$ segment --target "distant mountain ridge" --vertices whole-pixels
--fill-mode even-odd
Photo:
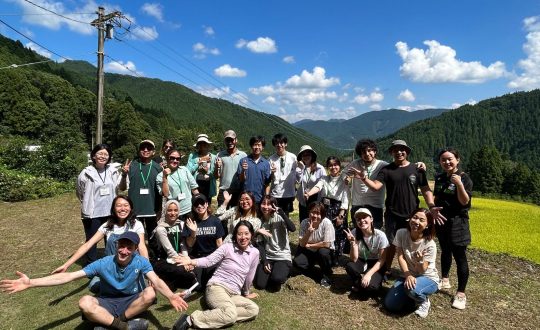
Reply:
[[[395,109],[378,111],[372,111],[347,120],[332,119],[327,121],[317,120],[302,120],[293,124],[294,125],[322,138],[330,145],[340,148],[347,149],[354,148],[355,143],[362,138],[379,138],[393,133],[399,129],[408,125],[416,121],[438,116],[451,109],[431,109],[412,111],[413,112]]]

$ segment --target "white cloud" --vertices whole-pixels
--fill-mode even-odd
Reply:
[[[130,31],[133,33],[128,34],[129,38],[132,39],[147,41],[151,41],[157,39],[159,35],[155,27],[154,26],[150,27],[137,26]]]
[[[276,44],[274,40],[268,37],[260,37],[255,40],[251,41],[247,41],[243,39],[238,40],[236,44],[236,48],[246,48],[254,53],[273,53],[277,52],[277,48]]]
[[[397,109],[407,111],[413,111],[413,108],[410,106],[398,106]]]
[[[214,31],[213,27],[209,26],[203,26],[204,32],[205,35],[209,36],[213,36],[215,35],[215,31]]]
[[[350,106],[351,107],[344,108],[344,109],[336,107],[331,107],[329,111],[333,114],[330,116],[334,119],[349,119],[356,116],[357,114],[356,110],[355,108]]]
[[[295,59],[294,56],[288,56],[284,57],[282,61],[287,64],[291,64],[295,63]]]
[[[34,33],[29,29],[25,27],[23,27],[22,29],[21,27],[21,32],[27,36],[31,38],[35,37],[34,36]]]
[[[523,71],[520,75],[516,77],[508,83],[508,87],[513,89],[528,90],[534,89],[540,87],[540,16],[524,18],[524,27],[527,32],[525,45],[522,46],[527,58],[519,60],[517,66]]]
[[[263,101],[263,103],[270,104],[276,104],[277,102],[276,98],[273,96],[270,96],[266,97]]]
[[[210,48],[199,42],[193,45],[193,50],[196,54],[195,53],[195,57],[200,59],[205,58],[207,54],[213,55],[215,56],[220,55],[220,50],[217,48]]]
[[[109,62],[105,64],[104,69],[107,72],[122,74],[135,76],[139,76],[143,75],[143,73],[139,71],[137,71],[136,66],[133,62],[128,60],[127,62],[120,61],[116,62]]]
[[[371,104],[369,108],[374,111],[378,111],[382,109],[381,105],[379,104]]]
[[[374,103],[378,103],[384,100],[384,94],[383,94],[377,89],[376,89],[368,95],[361,93],[354,97],[353,102],[359,104]]]
[[[208,97],[217,98],[223,98],[228,95],[230,94],[230,87],[226,86],[219,88],[210,88],[200,87],[196,88],[197,92]]]
[[[220,67],[215,69],[214,70],[214,74],[220,77],[244,77],[247,75],[246,71],[242,70],[238,68],[232,67],[228,64],[225,64]]]
[[[413,93],[408,89],[404,89],[406,90],[401,91],[399,95],[398,94],[398,99],[404,101],[408,102],[412,102],[415,101],[415,97]]]
[[[65,26],[70,30],[77,33],[88,35],[92,34],[96,30],[92,26],[69,20],[63,18],[55,15],[31,15],[34,14],[42,14],[47,12],[23,0],[15,0],[13,1],[16,5],[20,6],[23,12],[22,21],[26,23],[44,27],[51,30],[59,30]],[[79,13],[91,13],[95,11],[98,6],[94,1],[87,1],[83,7],[66,8],[62,2],[47,0],[42,0],[37,3],[47,9],[66,16],[74,20],[90,23],[96,17],[95,15],[75,14],[71,14],[72,12]]]
[[[452,103],[450,107],[451,109],[455,109],[461,107],[463,104],[459,103],[455,102],[457,103]],[[478,103],[476,100],[470,99],[464,104],[472,105],[474,105]]]
[[[148,15],[155,18],[160,22],[164,22],[163,15],[163,7],[161,4],[157,3],[144,3],[142,7],[141,8],[142,11]]]
[[[296,88],[327,88],[340,83],[339,79],[334,77],[326,78],[326,72],[324,68],[320,67],[314,67],[312,74],[304,69],[300,75],[295,75],[286,80],[286,86]]]
[[[36,44],[32,42],[27,42],[29,43],[25,44],[26,47],[32,50],[40,55],[50,59],[52,57],[52,53],[43,48]]]
[[[442,45],[438,42],[434,40],[427,40],[423,42],[429,48],[426,50],[415,48],[409,49],[408,45],[404,42],[399,41],[395,44],[397,52],[404,62],[400,67],[400,74],[414,82],[431,83],[459,82],[464,83],[480,83],[490,80],[499,78],[506,74],[505,64],[499,60],[486,67],[477,61],[465,62],[457,59],[455,50],[448,46]]]

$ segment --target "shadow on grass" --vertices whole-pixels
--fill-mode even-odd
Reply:
[[[37,330],[44,330],[58,327],[64,324],[77,318],[81,319],[81,312],[79,311],[77,312],[76,312],[71,315],[61,319],[53,321],[38,328],[35,329]],[[74,329],[91,329],[93,328],[90,324],[86,322],[82,322],[81,324]]]
[[[58,304],[65,299],[70,297],[86,289],[86,288],[88,284],[86,282],[79,287],[64,295],[48,303],[49,306],[54,306]]]

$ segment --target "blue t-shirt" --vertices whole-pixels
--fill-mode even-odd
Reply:
[[[248,156],[240,160],[237,170],[237,174],[239,175],[243,172],[242,164],[245,159],[248,164],[248,168],[246,172],[246,179],[243,183],[243,190],[250,191],[254,195],[256,203],[260,203],[264,194],[266,185],[270,182],[271,173],[270,164],[268,160],[261,155],[257,163],[253,160],[252,155],[248,155]]]
[[[120,267],[115,260],[116,256],[107,256],[92,263],[83,268],[83,270],[88,278],[96,276],[100,276],[100,297],[119,297],[128,296],[139,293],[143,291],[142,280],[144,275],[153,270],[152,266],[148,260],[138,254],[134,254],[130,263],[124,268]]]

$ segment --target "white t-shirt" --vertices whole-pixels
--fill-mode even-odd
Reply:
[[[308,232],[309,225],[310,219],[304,219],[301,224],[299,235],[299,240],[306,235],[310,235],[310,236],[307,242],[311,244],[314,243],[325,242],[330,243],[330,249],[334,249],[335,231],[332,222],[328,218],[324,218],[319,225],[319,227],[312,232],[311,235]],[[318,249],[308,248],[310,250],[315,251]]]
[[[360,241],[358,243],[358,258],[362,260],[368,259],[369,260],[375,260],[379,259],[379,250],[389,247],[389,243],[385,233],[381,230],[375,229],[374,234],[368,237],[363,237],[365,244]],[[351,232],[354,237],[356,237],[357,227]],[[367,248],[365,247],[367,243]]]
[[[409,271],[414,277],[424,276],[429,278],[438,283],[439,279],[435,263],[436,259],[437,249],[434,240],[429,240],[421,239],[417,241],[412,241],[409,231],[405,228],[403,228],[398,230],[393,241],[393,245],[402,249]],[[428,261],[428,267],[423,274],[414,271],[415,267],[413,265],[418,263],[412,259],[412,254],[418,251],[420,252],[425,251],[424,261]]]
[[[106,239],[108,239],[111,234],[115,234],[120,235],[126,231],[130,231],[134,232],[138,234],[144,234],[145,233],[144,228],[141,222],[137,220],[136,219],[134,225],[132,228],[128,228],[128,224],[127,223],[123,226],[119,226],[115,224],[113,226],[112,230],[110,230],[106,228],[107,224],[107,222],[106,222],[99,227],[98,231],[104,234]]]
[[[276,167],[276,170],[273,174],[271,184],[271,196],[278,198],[287,198],[294,197],[296,192],[295,186],[296,182],[296,174],[297,160],[295,155],[290,152],[286,152],[285,156],[280,156],[274,153],[269,159],[270,163]],[[283,157],[284,166],[282,166],[281,157]]]
[[[377,191],[370,189],[359,179],[353,177],[352,184],[352,206],[363,205],[368,205],[379,208],[384,208],[385,191],[385,187],[384,187]],[[377,159],[370,165],[366,167],[361,159],[357,159],[352,162],[346,167],[345,172],[352,167],[356,169],[364,169],[367,177],[371,180],[375,180],[380,170],[389,164],[389,163]]]
[[[319,196],[321,199],[325,197],[341,201],[341,209],[347,210],[349,205],[349,197],[348,199],[349,191],[349,187],[345,183],[342,176],[333,177],[331,176],[325,176],[320,179],[315,186],[320,190]]]

